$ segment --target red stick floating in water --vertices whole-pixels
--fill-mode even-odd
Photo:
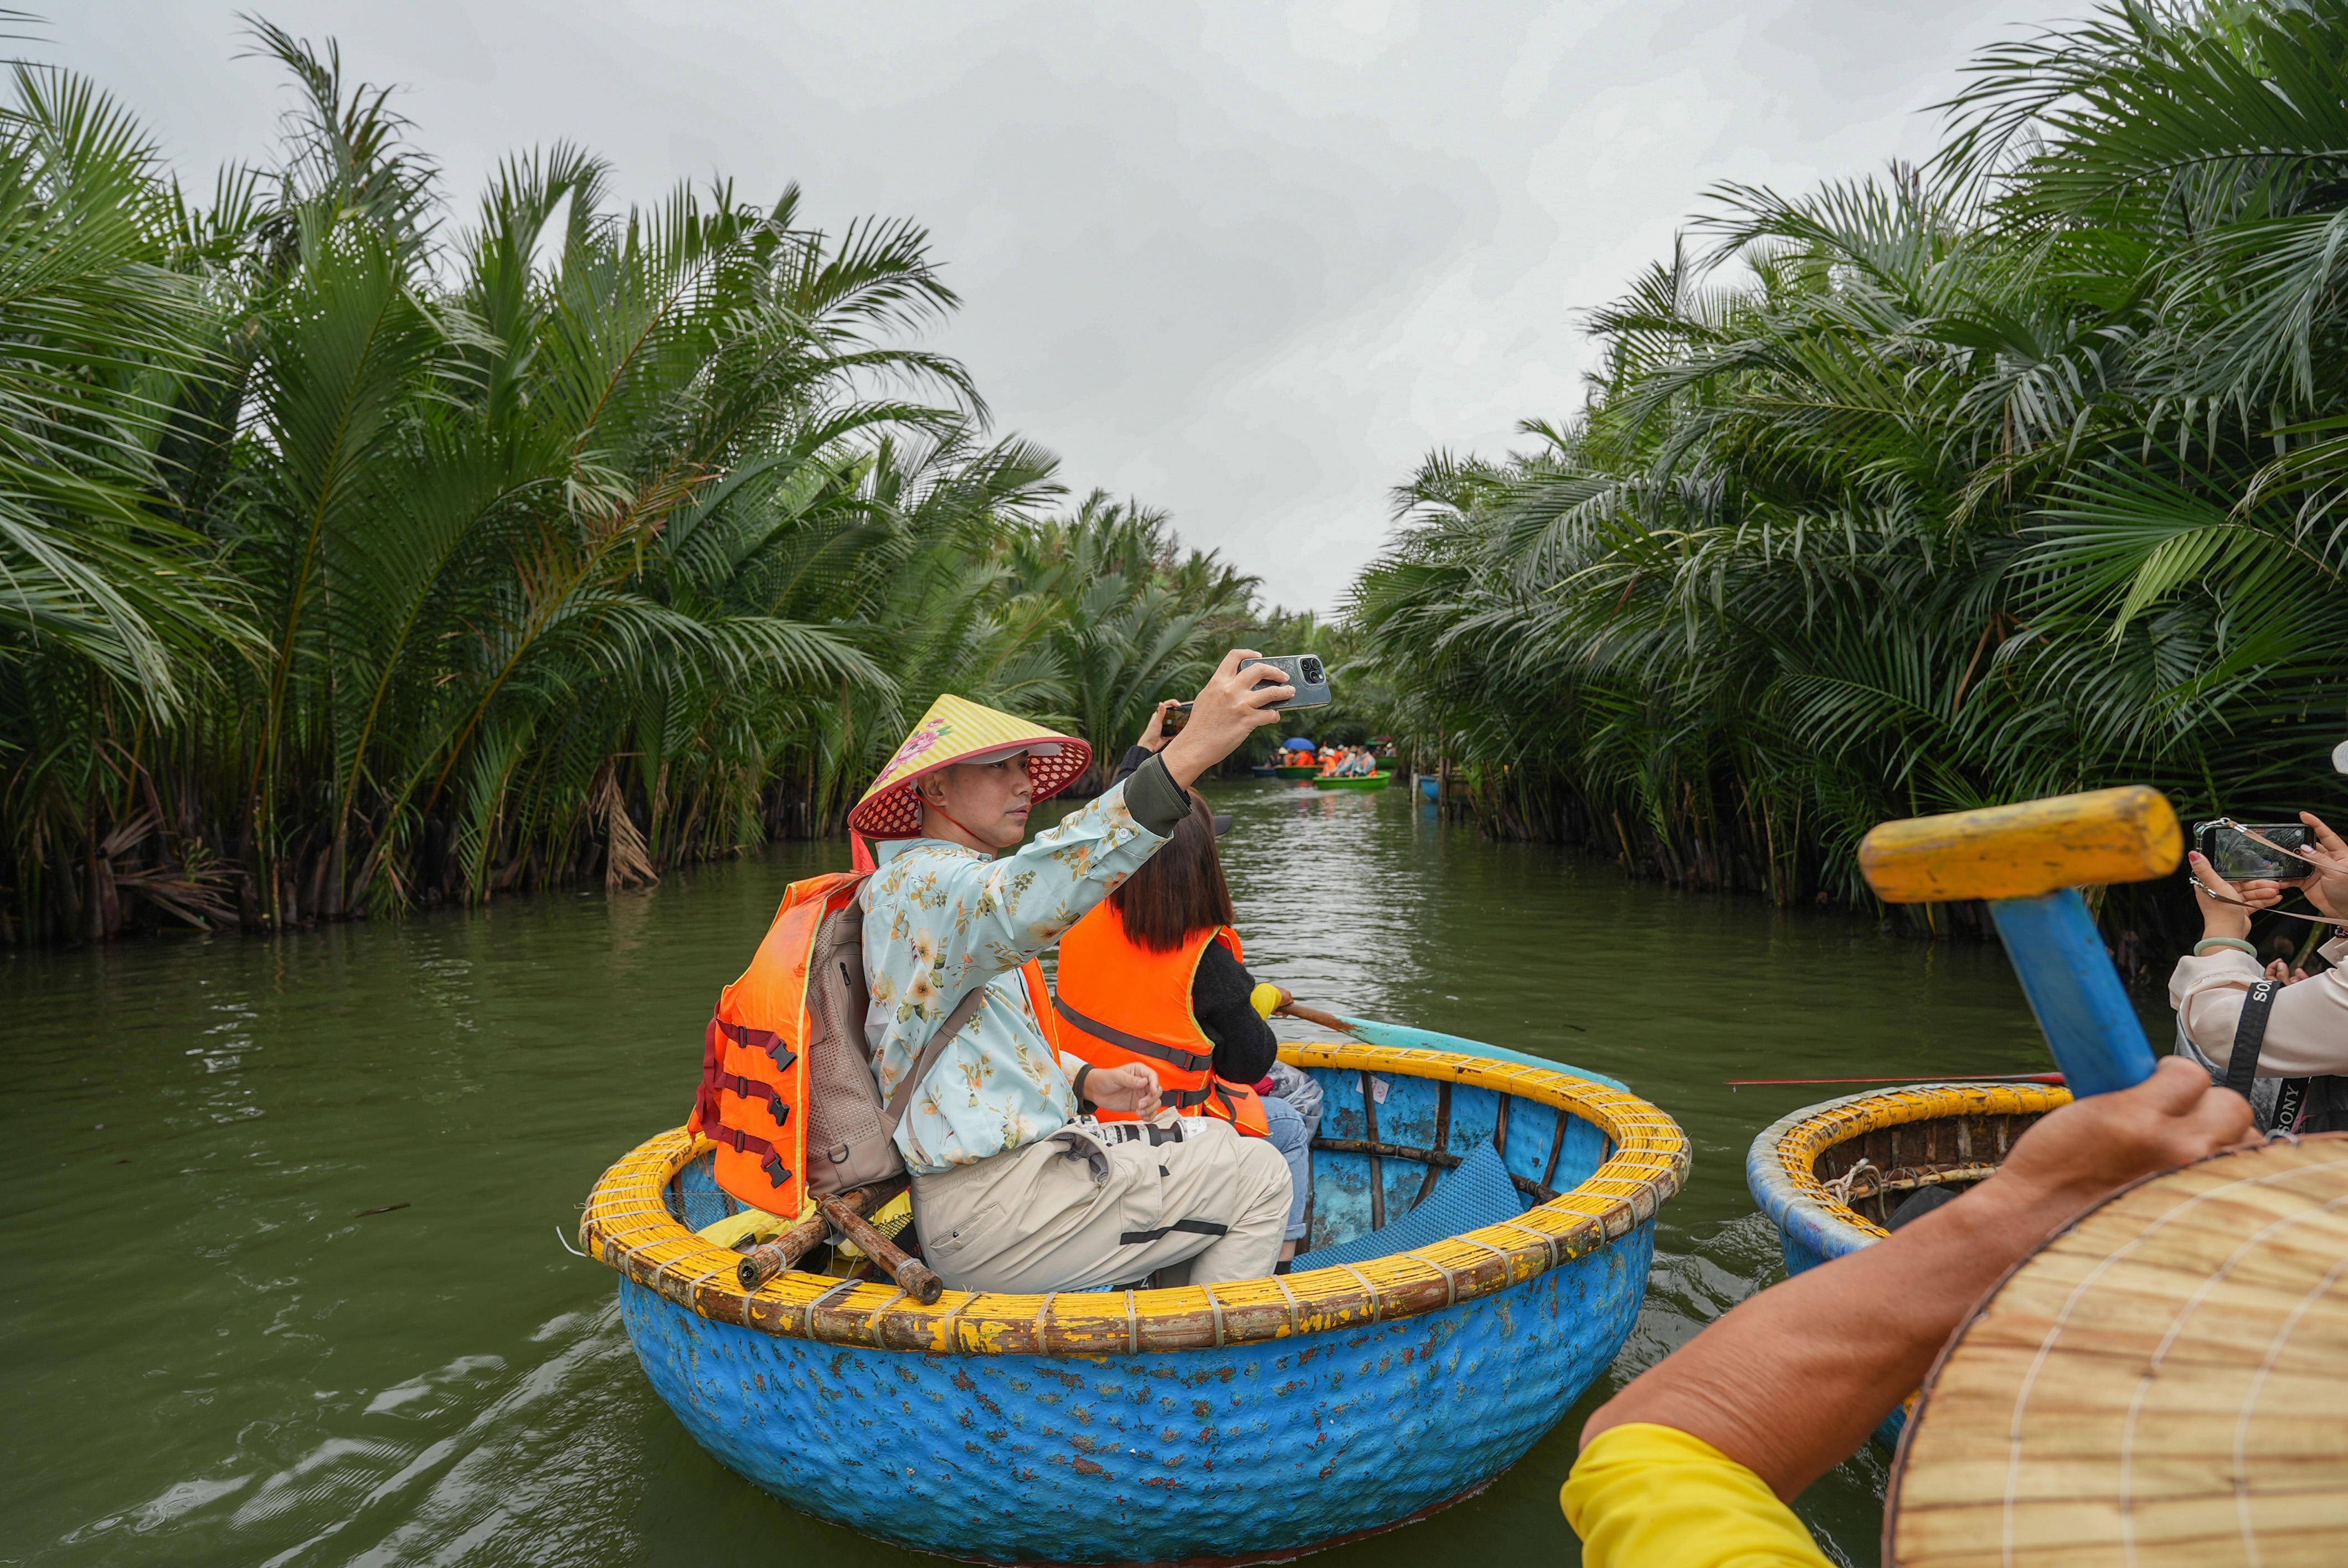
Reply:
[[[1725,1081],[1728,1087],[1764,1086],[1819,1085],[1864,1083],[2024,1082],[2062,1085],[2065,1082],[2065,1074],[2058,1072],[2012,1074],[1948,1074],[1905,1077],[1841,1077],[1736,1080]]]

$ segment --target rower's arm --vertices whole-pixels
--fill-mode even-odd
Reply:
[[[1921,1379],[1936,1354],[1987,1289],[2059,1226],[2129,1182],[2210,1153],[2240,1139],[2250,1129],[2250,1105],[2238,1094],[2213,1087],[2202,1068],[2172,1056],[2141,1084],[2058,1108],[2020,1138],[1996,1176],[1871,1246],[1818,1266],[1749,1298],[1600,1408],[1582,1430],[1583,1448],[1607,1429],[1637,1421],[1688,1433],[1758,1475],[1776,1495],[1788,1501],[1852,1452]]]

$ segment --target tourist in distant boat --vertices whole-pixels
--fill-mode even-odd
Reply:
[[[2168,987],[2178,1026],[2178,1053],[2196,1060],[2219,1082],[2227,1079],[2237,1040],[2256,1037],[2256,1067],[2249,1075],[2250,1095],[2262,1128],[2283,1132],[2348,1131],[2348,933],[2336,932],[2317,949],[2325,968],[2311,978],[2281,964],[2261,965],[2258,950],[2249,940],[2253,912],[2274,907],[2296,888],[2320,916],[2348,919],[2348,843],[2313,814],[2301,814],[2314,841],[2298,853],[2314,869],[2302,880],[2226,882],[2198,851],[2189,857],[2196,898],[2204,918],[2204,937],[2177,965]],[[2255,1000],[2263,1012],[2246,1031],[2243,1020]],[[2278,983],[2262,996],[2258,989],[2262,979]]]
[[[2250,1129],[2248,1106],[2189,1064],[2171,1058],[2146,1082],[2059,1107],[2022,1135],[1994,1175],[1885,1239],[1753,1296],[1632,1382],[1591,1417],[1560,1501],[1581,1542],[1584,1568],[1827,1568],[1829,1562],[1787,1504],[1845,1458],[1915,1389],[1982,1293],[2074,1218],[2130,1183],[2227,1148]],[[2114,1560],[2120,1525],[2114,1520],[2108,1542],[2082,1542],[2084,1559]]]

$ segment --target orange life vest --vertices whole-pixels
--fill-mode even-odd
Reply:
[[[1166,1102],[1184,1115],[1210,1114],[1231,1122],[1241,1132],[1268,1136],[1268,1122],[1255,1089],[1216,1077],[1212,1071],[1213,1042],[1202,1032],[1192,1009],[1191,989],[1198,966],[1210,944],[1220,942],[1237,958],[1244,957],[1236,933],[1220,927],[1196,933],[1174,952],[1153,952],[1130,938],[1114,905],[1105,901],[1070,928],[1060,942],[1056,1005],[1062,1050],[1103,1069],[1144,1061],[1157,1072]],[[1130,1120],[1129,1113],[1101,1111],[1100,1121]]]
[[[809,1197],[806,1176],[812,1098],[810,1050],[847,1053],[834,1070],[869,1071],[862,1036],[864,995],[852,999],[850,1039],[814,1039],[822,1020],[809,1009],[809,961],[823,918],[853,904],[867,873],[838,873],[792,883],[748,968],[724,989],[705,1033],[703,1077],[688,1128],[717,1143],[713,1171],[719,1186],[738,1200],[786,1218],[797,1216]],[[1021,970],[1039,1026],[1055,1050],[1059,1044],[1041,966],[1032,961]],[[872,1087],[873,1104],[880,1104],[877,1081]]]

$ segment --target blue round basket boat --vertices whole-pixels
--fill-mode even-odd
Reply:
[[[1888,1236],[1891,1211],[1911,1194],[1932,1186],[1962,1189],[1992,1174],[2024,1129],[2072,1097],[2066,1089],[2046,1085],[1952,1082],[1867,1091],[1830,1100],[1793,1112],[1764,1130],[1750,1146],[1746,1166],[1748,1191],[1776,1228],[1789,1276]],[[1876,1441],[1895,1449],[1907,1417],[1905,1406],[1878,1428]]]
[[[1399,1524],[1478,1491],[1523,1455],[1609,1364],[1633,1325],[1648,1276],[1656,1209],[1684,1181],[1689,1147],[1670,1117],[1616,1086],[1558,1068],[1440,1050],[1349,1043],[1285,1044],[1282,1058],[1315,1076],[1325,1098],[1314,1150],[1311,1251],[1290,1276],[1189,1288],[1036,1296],[952,1292],[924,1307],[893,1286],[792,1272],[747,1293],[735,1281],[739,1255],[689,1229],[687,1203],[705,1192],[709,1143],[674,1130],[625,1155],[594,1186],[581,1229],[583,1245],[620,1273],[623,1320],[652,1385],[703,1446],[736,1471],[806,1512],[922,1551],[994,1563],[1236,1563],[1282,1559]],[[1457,1235],[1408,1235],[1447,1202],[1448,1179],[1481,1169],[1530,1206]]]

